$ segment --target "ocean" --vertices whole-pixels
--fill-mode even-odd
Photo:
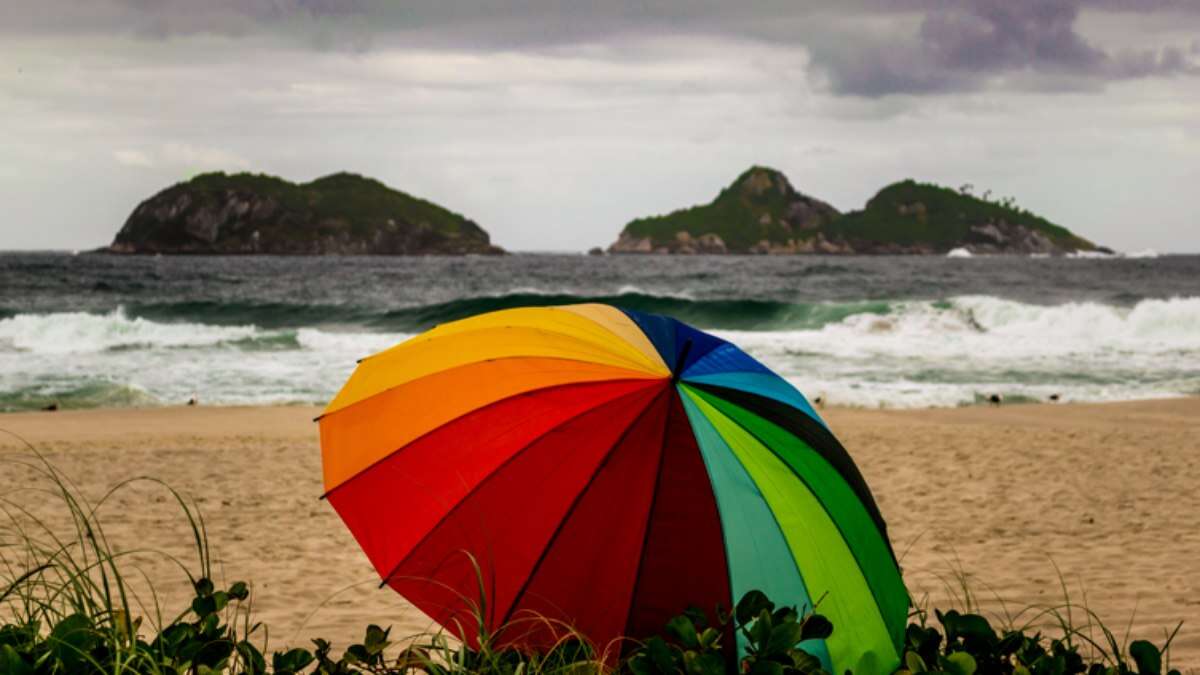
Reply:
[[[1200,256],[1093,259],[994,257],[597,257],[543,254],[454,258],[128,257],[59,253],[0,253],[0,411],[39,409],[56,402],[61,408],[176,405],[195,397],[202,404],[323,404],[334,394],[359,360],[440,322],[506,307],[595,301],[670,315],[734,341],[808,394],[838,405],[893,408],[982,404],[993,393],[1012,401],[1101,401],[1200,394]]]

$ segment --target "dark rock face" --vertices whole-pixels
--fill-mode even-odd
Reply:
[[[108,249],[112,253],[354,255],[494,254],[504,252],[490,243],[488,234],[473,222],[436,205],[391,189],[376,181],[348,174],[337,174],[299,185],[268,176],[207,174],[164,190],[137,206]]]
[[[964,242],[973,252],[984,253],[1010,252],[1028,254],[1042,253],[1046,254],[1061,253],[1060,247],[1043,233],[1019,224],[1009,223],[1003,219],[996,221],[972,225]]]

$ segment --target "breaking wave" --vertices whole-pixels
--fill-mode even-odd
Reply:
[[[332,396],[360,358],[390,347],[427,326],[487,311],[519,306],[603,302],[641,311],[669,314],[730,339],[809,393],[843,405],[878,406],[970,405],[994,391],[1011,400],[1034,400],[1057,393],[1063,400],[1102,400],[1187,394],[1200,390],[1200,296],[1142,300],[1130,305],[1077,302],[1042,306],[987,296],[960,296],[937,300],[821,303],[699,299],[627,289],[605,296],[525,291],[374,312],[356,308],[184,303],[170,306],[118,308],[107,312],[8,313],[0,322],[0,409],[31,409],[54,401],[73,407],[182,403],[195,394],[208,403],[324,402]]]

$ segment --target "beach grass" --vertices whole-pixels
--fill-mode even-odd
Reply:
[[[1,461],[37,477],[0,497],[0,672],[15,675],[51,673],[174,674],[182,673],[376,675],[422,672],[436,675],[630,673],[637,675],[748,673],[821,673],[820,663],[798,647],[800,643],[838,630],[820,615],[777,604],[756,591],[746,595],[719,625],[705,625],[702,612],[687,612],[665,625],[661,636],[596,645],[564,623],[540,615],[520,616],[490,631],[486,629],[487,599],[479,567],[477,597],[458,596],[471,611],[454,633],[471,636],[469,647],[440,629],[395,638],[390,628],[367,625],[361,641],[339,648],[318,636],[307,646],[285,645],[273,651],[268,627],[255,621],[249,583],[218,584],[205,521],[197,504],[162,481],[146,476],[120,482],[90,501],[78,484],[29,447],[28,453],[5,456]],[[953,607],[929,608],[927,596],[916,600],[906,634],[900,673],[946,672],[955,675],[1163,675],[1170,672],[1170,645],[1178,625],[1157,645],[1106,625],[1083,598],[1074,599],[1060,574],[1062,600],[1050,606],[1009,607],[997,596],[1002,612],[989,618],[981,615],[977,584],[962,568],[955,568],[941,579]],[[190,552],[185,557],[149,549],[117,549],[109,542],[104,525],[113,496],[140,482],[163,492],[177,513]],[[182,580],[191,585],[192,599],[183,607],[164,608],[155,586]],[[138,562],[149,556],[164,557],[179,574],[177,579],[150,579]],[[546,647],[537,651],[511,647],[529,635],[554,636]],[[733,659],[725,642],[736,631],[749,648]],[[62,514],[71,527],[58,527],[42,515],[48,505]]]

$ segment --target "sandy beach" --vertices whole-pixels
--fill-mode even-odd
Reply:
[[[1173,666],[1200,667],[1200,397],[1114,404],[1034,405],[903,411],[828,409],[825,417],[861,467],[882,509],[913,597],[941,608],[954,604],[955,571],[965,572],[983,610],[1000,617],[1030,605],[1049,606],[1061,604],[1060,571],[1075,604],[1086,604],[1119,633],[1131,624],[1131,635],[1161,642],[1164,632],[1185,621],[1173,650]],[[389,589],[377,590],[377,576],[331,508],[322,501],[315,409],[306,407],[194,407],[7,414],[0,417],[0,428],[23,437],[94,499],[119,481],[141,476],[157,477],[195,499],[205,516],[213,549],[225,579],[252,581],[257,616],[270,626],[272,644],[306,644],[309,637],[323,636],[344,644],[371,622],[397,626],[394,635],[424,629],[428,623]],[[120,490],[103,512],[108,534],[118,546],[151,548],[188,556],[188,527],[162,488],[145,482]],[[67,525],[32,487],[29,471],[14,463],[31,457],[17,440],[3,436],[0,443],[5,498]],[[180,604],[186,591],[178,570],[162,559],[140,558],[170,608]]]

